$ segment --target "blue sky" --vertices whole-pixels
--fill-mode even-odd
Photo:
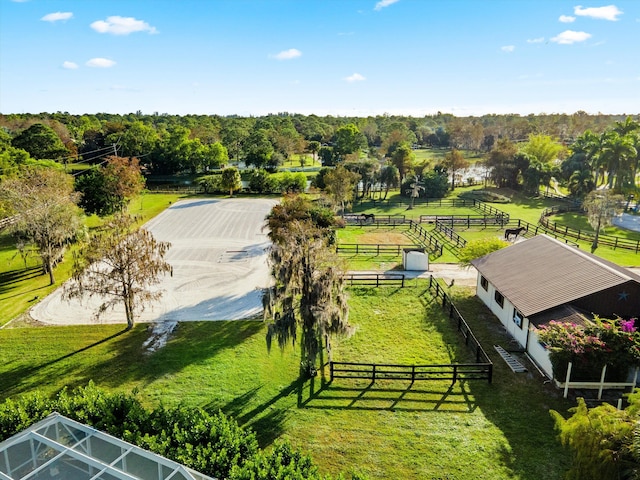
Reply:
[[[640,114],[640,0],[593,3],[557,0],[0,0],[0,113],[70,112],[75,114],[103,112],[120,113],[220,114],[257,115],[281,112],[324,115],[374,115],[386,113],[420,116],[442,112],[461,116],[494,113],[571,113],[581,110],[588,112]]]

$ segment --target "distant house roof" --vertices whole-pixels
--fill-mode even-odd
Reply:
[[[526,317],[551,309],[606,289],[632,281],[640,284],[640,277],[624,268],[545,235],[539,235],[474,260],[470,263],[506,298]]]

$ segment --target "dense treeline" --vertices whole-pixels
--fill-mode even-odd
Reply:
[[[12,147],[26,149],[35,159],[98,160],[108,153],[128,157],[137,156],[143,165],[157,173],[199,172],[224,163],[229,159],[240,160],[257,167],[272,167],[296,153],[327,156],[328,151],[319,152],[324,147],[330,147],[335,157],[343,159],[357,148],[373,148],[385,155],[391,154],[400,143],[407,142],[412,145],[461,148],[467,150],[490,151],[499,138],[507,138],[514,142],[526,140],[529,135],[548,135],[566,144],[571,142],[586,130],[601,133],[615,121],[623,121],[626,116],[592,115],[580,112],[570,115],[487,115],[480,117],[458,117],[448,114],[440,114],[418,118],[388,115],[372,117],[341,117],[291,114],[285,113],[260,117],[230,117],[198,115],[177,116],[173,115],[114,114],[74,115],[58,113],[0,115],[0,129],[11,138]],[[26,148],[33,138],[54,133],[60,140],[54,147],[47,150]],[[24,134],[38,124],[48,127],[48,132],[35,131]],[[349,130],[351,124],[359,132],[356,139]]]
[[[481,158],[485,179],[500,187],[508,187],[534,193],[554,180],[568,187],[578,197],[605,180],[610,187],[623,192],[635,189],[635,174],[638,162],[638,118],[621,115],[589,115],[585,113],[541,115],[487,115],[480,117],[459,117],[440,113],[419,118],[387,115],[372,117],[342,117],[290,114],[286,113],[256,117],[189,115],[185,116],[130,114],[73,115],[58,113],[0,115],[0,175],[22,164],[47,159],[61,163],[103,164],[108,156],[136,158],[146,175],[206,174],[232,163],[259,171],[275,173],[284,162],[294,160],[304,166],[311,157],[326,166],[342,164],[360,176],[359,194],[364,197],[400,186],[410,185],[415,177],[426,181],[435,176],[437,186],[446,183],[438,176],[448,176],[453,190],[460,174],[469,165],[459,151],[470,152]],[[452,153],[436,166],[415,161],[415,148],[449,149]],[[443,195],[443,188],[423,189],[422,195]],[[283,191],[282,187],[265,187],[263,191]]]

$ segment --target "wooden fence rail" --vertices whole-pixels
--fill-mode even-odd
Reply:
[[[453,226],[449,226],[445,223],[437,221],[435,225],[436,230],[442,233],[454,243],[457,248],[465,248],[467,241],[455,232]]]
[[[587,232],[569,227],[550,220],[549,217],[555,214],[571,210],[563,207],[552,207],[544,210],[539,220],[540,224],[550,231],[561,236],[593,243],[595,236],[595,232]],[[618,248],[632,250],[637,254],[640,250],[640,240],[632,240],[616,236],[599,234],[598,239],[598,245],[611,246],[614,250]]]
[[[503,215],[422,215],[418,218],[420,223],[434,223],[439,222],[453,226],[470,228],[472,226],[481,226],[485,228],[488,226],[503,226],[509,222],[509,214]]]
[[[394,244],[350,244],[342,243],[336,246],[336,253],[359,255],[359,254],[368,255],[391,255],[400,256],[404,249],[413,249],[413,250],[421,248],[421,245],[407,244],[408,245]]]
[[[344,274],[343,278],[351,285],[372,286],[378,287],[385,286],[398,286],[402,288],[405,286],[405,275],[400,273],[396,274],[392,273],[376,273],[354,272],[349,272]]]
[[[414,201],[414,208],[419,206],[432,207],[473,207],[477,200],[472,199],[452,198],[416,198]],[[409,198],[397,200],[396,199],[376,200],[365,199],[363,200],[358,200],[354,203],[359,206],[369,206],[372,208],[383,206],[408,206],[412,203]]]
[[[417,236],[425,248],[436,257],[443,255],[443,244],[439,242],[437,238],[432,235],[418,223],[413,221],[414,220],[409,220],[409,230]]]
[[[481,363],[492,364],[491,360],[473,333],[471,329],[462,315],[453,303],[445,288],[441,286],[437,279],[430,275],[429,282],[429,291],[438,299],[440,299],[443,310],[448,311],[449,318],[456,323],[457,331],[463,336],[465,343],[474,353],[476,358],[476,362]]]
[[[18,216],[10,216],[12,217],[8,217],[1,219],[0,220],[0,231],[12,225],[18,221]]]
[[[361,214],[344,214],[342,217],[347,224],[365,226],[374,226],[378,227],[383,226],[392,226],[401,225],[407,222],[405,215],[375,215],[374,218],[363,218]]]
[[[435,381],[440,380],[451,381],[453,385],[459,380],[487,380],[491,383],[492,369],[492,364],[440,364],[420,365],[386,364],[344,362],[338,362],[330,361],[330,382],[335,378],[354,379],[366,379],[372,382],[379,380],[398,380],[414,382],[419,381]]]

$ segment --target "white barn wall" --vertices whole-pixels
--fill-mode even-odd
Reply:
[[[541,369],[549,378],[553,378],[552,366],[548,350],[543,345],[539,343],[539,339],[536,331],[533,326],[529,326],[530,330],[529,337],[529,342],[527,350],[531,357]],[[527,323],[529,325],[528,320]]]
[[[503,307],[498,304],[495,299],[495,295],[496,289],[489,281],[487,291],[481,286],[481,276],[479,273],[477,278],[476,295],[486,304],[491,311],[500,321],[510,335],[525,349],[527,342],[527,338],[529,322],[526,318],[522,320],[521,328],[513,320],[514,307],[508,299],[504,298]]]

